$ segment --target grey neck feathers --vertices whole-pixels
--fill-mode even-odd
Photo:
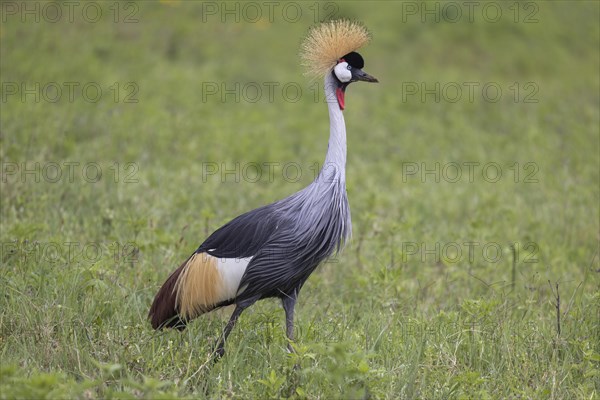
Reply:
[[[346,128],[342,110],[340,110],[337,99],[336,92],[337,84],[332,74],[328,74],[325,79],[325,98],[328,105],[330,122],[330,134],[327,153],[324,164],[318,177],[329,182],[338,181],[345,186],[346,148]]]
[[[324,164],[318,176],[309,186],[278,203],[278,210],[282,216],[294,215],[293,229],[294,242],[303,244],[308,251],[306,256],[314,260],[326,258],[341,247],[351,233],[351,220],[345,184],[346,146],[346,132],[344,118],[338,104],[335,91],[336,83],[330,74],[325,80],[326,100],[328,104],[330,121],[330,135],[327,153]]]

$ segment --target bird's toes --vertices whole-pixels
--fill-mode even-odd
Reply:
[[[288,341],[287,348],[288,353],[291,354],[297,354],[297,352],[293,345],[291,341]]]
[[[213,359],[215,362],[219,360],[225,355],[225,351],[224,347],[219,346],[218,348],[217,346],[213,352]]]

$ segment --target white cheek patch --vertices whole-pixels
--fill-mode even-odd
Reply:
[[[348,68],[348,63],[346,62],[341,62],[336,65],[334,69],[334,72],[336,76],[341,82],[345,83],[350,81],[352,77],[351,71]]]

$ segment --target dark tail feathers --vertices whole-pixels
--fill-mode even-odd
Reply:
[[[186,321],[179,317],[176,302],[176,298],[175,285],[179,276],[180,275],[189,259],[185,261],[184,263],[171,274],[155,296],[153,303],[149,311],[148,317],[151,321],[151,324],[154,329],[171,328],[175,328],[181,330],[185,329],[186,325]]]

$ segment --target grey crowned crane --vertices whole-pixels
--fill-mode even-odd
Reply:
[[[236,306],[215,348],[217,358],[223,355],[225,342],[241,313],[258,300],[275,297],[281,299],[286,317],[286,332],[289,340],[288,347],[292,352],[294,310],[299,291],[309,276],[320,263],[339,250],[351,233],[351,220],[345,184],[346,146],[346,131],[343,112],[345,105],[345,91],[350,83],[359,81],[378,82],[375,78],[363,72],[364,59],[355,51],[370,40],[368,31],[358,23],[345,20],[328,21],[311,29],[302,46],[303,63],[313,75],[324,76],[330,123],[329,145],[323,167],[315,180],[302,190],[284,199],[248,212],[235,218],[211,234],[186,261],[170,275],[157,294],[149,311],[149,318],[154,329],[169,327],[184,329],[187,323],[200,315],[224,306]]]

